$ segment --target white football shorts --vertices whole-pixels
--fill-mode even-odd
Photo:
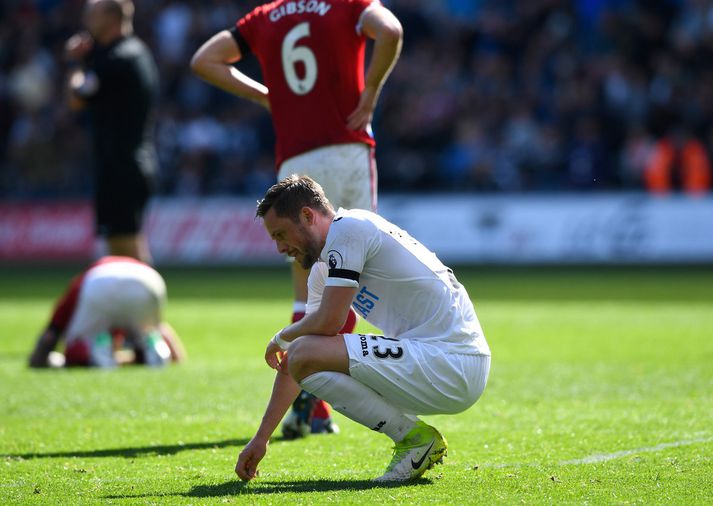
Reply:
[[[138,264],[122,264],[121,272],[112,272],[116,265],[110,263],[91,269],[87,274],[81,286],[77,307],[71,320],[66,334],[68,344],[75,339],[92,339],[102,332],[108,331],[112,328],[122,328],[134,333],[143,333],[147,330],[158,326],[161,321],[161,311],[166,299],[166,287],[163,278],[154,270],[149,267]]]
[[[321,185],[327,197],[335,209],[342,207],[348,209],[362,209],[376,211],[377,201],[377,178],[376,165],[372,147],[361,143],[331,145],[309,151],[286,160],[281,164],[278,174],[278,181],[293,174],[309,176]]]
[[[472,406],[482,394],[486,385],[490,367],[490,355],[468,355],[448,352],[449,343],[422,342],[416,339],[399,339],[367,334],[345,334],[344,339],[349,357],[349,370],[352,377],[371,388],[406,414],[418,415],[458,413]]]

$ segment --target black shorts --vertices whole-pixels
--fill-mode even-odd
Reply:
[[[120,184],[113,185],[106,183],[98,185],[95,195],[96,227],[97,236],[108,237],[120,235],[135,235],[141,231],[143,223],[145,208],[151,195],[151,183],[145,178],[132,178],[131,185],[125,180]]]

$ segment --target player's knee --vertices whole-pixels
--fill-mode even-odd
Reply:
[[[314,366],[314,353],[312,349],[313,339],[311,336],[304,336],[297,339],[291,344],[288,355],[289,355],[288,368],[289,374],[298,382],[311,373]]]

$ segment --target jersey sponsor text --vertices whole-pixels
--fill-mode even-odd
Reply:
[[[369,314],[374,307],[379,298],[377,295],[368,291],[365,285],[356,296],[352,306],[365,318],[367,318]]]

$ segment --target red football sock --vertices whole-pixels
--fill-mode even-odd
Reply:
[[[302,319],[305,315],[306,307],[306,303],[301,301],[294,301],[293,306],[293,312],[291,322],[294,323]]]
[[[323,400],[317,400],[314,405],[312,413],[312,418],[318,418],[325,419],[330,417],[331,413],[331,409],[329,405]]]
[[[119,328],[114,328],[109,331],[112,337],[112,347],[114,351],[122,349],[125,343],[126,335],[126,330]]]

